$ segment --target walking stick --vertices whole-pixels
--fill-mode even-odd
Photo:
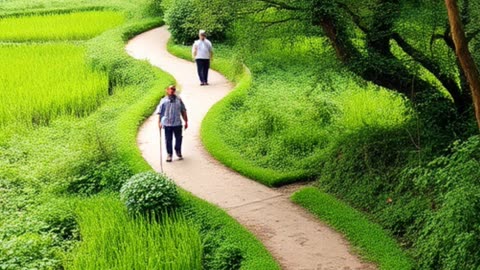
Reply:
[[[160,152],[160,168],[162,174],[163,172],[163,159],[162,155],[163,151],[162,146],[162,129],[163,128],[159,127],[159,138],[160,148],[159,146]]]

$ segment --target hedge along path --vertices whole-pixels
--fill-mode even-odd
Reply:
[[[189,114],[189,129],[185,131],[182,150],[185,160],[163,164],[164,172],[183,188],[197,196],[221,207],[259,238],[284,269],[376,269],[371,265],[363,262],[351,252],[348,244],[342,236],[317,220],[304,209],[290,202],[289,195],[267,187],[240,175],[224,166],[210,156],[203,147],[200,138],[200,126],[203,118],[212,106],[230,92],[233,87],[229,81],[217,72],[211,71],[209,78],[210,86],[199,86],[195,64],[175,57],[169,54],[166,47],[170,34],[165,26],[141,34],[129,41],[126,48],[129,54],[135,58],[149,60],[152,64],[173,75],[176,79]],[[139,130],[137,142],[144,158],[155,170],[160,171],[158,116],[152,115]]]

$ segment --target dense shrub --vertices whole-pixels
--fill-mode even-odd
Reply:
[[[162,0],[146,0],[145,4],[144,5],[144,15],[147,17],[154,17],[156,16],[161,17],[163,14],[162,4]]]
[[[120,191],[120,195],[130,212],[135,213],[148,213],[152,211],[157,211],[168,210],[178,205],[179,201],[179,195],[175,184],[164,176],[153,172],[143,172],[145,173],[140,173],[133,176],[123,185]]]
[[[418,234],[419,236],[415,244],[419,265],[423,269],[476,269],[480,264],[480,215],[477,215],[480,211],[480,152],[480,136],[475,136],[462,143],[454,144],[451,154],[437,158],[428,164],[427,168],[418,168],[413,171],[416,176],[412,179],[419,192],[428,195],[431,207],[424,213],[424,225]]]
[[[209,35],[209,38],[216,40],[224,40],[232,24],[234,16],[234,1],[216,0],[203,1],[201,0],[178,0],[176,1],[166,1],[163,5],[165,9],[165,19],[176,43],[187,44],[192,43],[197,38],[199,29],[205,29]]]
[[[165,19],[169,27],[169,31],[171,32],[173,39],[177,42],[182,44],[186,44],[191,41],[195,39],[197,31],[199,30],[194,29],[190,29],[185,27],[186,20],[193,14],[194,8],[192,4],[192,0],[179,0],[174,2],[165,12]]]
[[[319,179],[319,184],[322,188],[343,198],[355,205],[363,209],[373,209],[378,203],[380,198],[385,197],[387,200],[388,193],[398,184],[395,180],[395,175],[399,173],[400,168],[408,162],[408,156],[404,153],[409,150],[413,152],[413,146],[408,147],[411,143],[408,133],[403,128],[393,129],[383,129],[379,128],[375,129],[366,127],[358,130],[353,133],[343,134],[328,151],[329,155],[319,169],[321,172]]]
[[[370,213],[375,220],[394,234],[407,247],[411,247],[420,269],[472,269],[480,265],[478,244],[480,232],[480,219],[478,215],[480,208],[480,156],[478,152],[480,145],[480,137],[475,136],[464,142],[454,144],[449,155],[439,157],[427,164],[415,162],[402,152],[408,143],[408,138],[399,137],[400,132],[395,133],[365,134],[360,141],[351,136],[340,148],[336,158],[332,156],[331,161],[323,166],[319,183],[321,187],[344,199],[353,205]],[[386,142],[384,146],[379,142]]]

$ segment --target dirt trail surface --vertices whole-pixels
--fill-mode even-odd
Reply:
[[[269,188],[242,176],[225,167],[210,156],[202,146],[199,133],[201,121],[211,106],[228,94],[233,87],[221,74],[211,71],[209,80],[210,86],[199,86],[195,64],[175,57],[167,53],[166,44],[171,34],[163,27],[143,33],[129,41],[126,49],[131,56],[138,59],[147,59],[154,65],[171,74],[176,78],[189,115],[189,128],[184,134],[183,152],[185,160],[181,161],[175,160],[171,163],[163,163],[164,172],[181,187],[206,200],[224,209],[259,238],[284,269],[375,269],[371,265],[364,263],[350,252],[348,243],[337,233],[317,220],[304,210],[290,202],[288,194]],[[137,138],[138,145],[144,157],[155,170],[160,170],[158,117],[154,115],[142,125]]]

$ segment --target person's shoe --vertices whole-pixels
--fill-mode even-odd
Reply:
[[[203,82],[199,85],[202,86],[207,85]]]
[[[183,156],[182,156],[181,152],[176,152],[176,154],[179,160],[183,160]]]
[[[209,85],[209,83],[207,82],[205,82],[204,85]]]
[[[172,162],[172,155],[169,154],[167,157],[166,162]]]

